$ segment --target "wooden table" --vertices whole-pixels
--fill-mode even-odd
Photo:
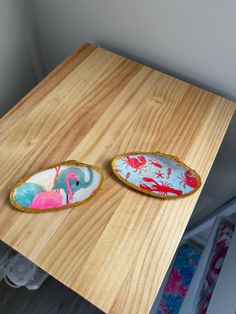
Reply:
[[[27,257],[63,283],[80,294],[105,312],[114,313],[148,313],[167,270],[199,196],[200,191],[188,198],[176,200],[159,200],[136,192],[121,185],[112,174],[110,164],[111,160],[116,154],[131,151],[160,151],[170,154],[176,155],[199,173],[204,182],[209,172],[235,108],[235,104],[230,101],[164,74],[92,45],[85,44],[65,61],[53,72],[37,86],[0,121],[0,239]],[[105,171],[105,183],[103,189],[93,200],[78,208],[53,213],[37,214],[22,213],[12,209],[8,197],[11,188],[21,177],[47,166],[67,159],[74,159],[103,167]]]

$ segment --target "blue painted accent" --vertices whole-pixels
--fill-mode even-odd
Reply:
[[[72,189],[73,194],[81,188],[86,188],[90,186],[93,180],[93,172],[91,168],[87,167],[90,176],[88,181],[85,181],[85,174],[82,170],[77,167],[71,167],[62,171],[61,171],[58,177],[54,186],[53,185],[53,190],[58,189],[63,189],[67,196],[68,194],[68,190],[66,184],[66,177],[68,173],[72,172],[76,174],[79,180],[79,184],[77,185],[75,181],[76,180],[69,180],[70,185]]]
[[[37,196],[36,195],[40,193],[45,191],[45,189],[43,186],[29,182],[26,182],[24,183],[18,187],[16,189],[14,193],[14,201],[18,204],[24,207],[28,208],[33,199]]]

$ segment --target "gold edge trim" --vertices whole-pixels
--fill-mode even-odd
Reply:
[[[136,190],[144,194],[147,194],[153,196],[157,198],[166,199],[173,199],[184,198],[189,196],[193,194],[200,188],[202,184],[200,175],[194,170],[188,166],[183,162],[176,156],[168,154],[163,153],[158,151],[154,152],[149,152],[138,151],[134,152],[130,152],[122,154],[120,154],[114,157],[111,163],[112,170],[116,177],[128,186],[129,186]],[[123,157],[126,157],[132,155],[137,155],[139,154],[146,154],[164,157],[171,159],[175,161],[184,168],[191,171],[197,179],[197,187],[191,191],[183,195],[178,196],[170,196],[158,195],[155,193],[150,191],[146,191],[144,190],[120,176],[118,172],[116,171],[115,162]]]
[[[82,163],[75,160],[67,160],[69,161],[62,162],[40,170],[36,171],[30,176],[23,177],[13,188],[10,193],[10,201],[13,206],[17,209],[24,212],[37,213],[42,213],[54,211],[57,211],[65,209],[73,208],[84,204],[91,200],[100,190],[102,188],[104,181],[104,173],[101,167],[100,167],[93,165]],[[24,183],[30,178],[34,175],[41,172],[52,169],[56,167],[63,165],[67,165],[84,166],[89,167],[98,172],[101,176],[99,184],[95,191],[87,198],[84,200],[68,205],[56,208],[49,208],[44,210],[40,209],[33,209],[24,207],[16,203],[13,198],[14,193],[17,187]]]

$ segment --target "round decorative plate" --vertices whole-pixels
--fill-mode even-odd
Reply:
[[[29,177],[24,178],[19,182],[16,185],[10,193],[10,200],[13,206],[21,211],[36,212],[41,212],[57,210],[78,206],[88,201],[98,192],[102,185],[104,178],[102,169],[96,166],[88,165],[73,160],[64,162],[38,172]]]
[[[116,156],[112,162],[112,169],[114,173],[118,178],[129,186],[137,190],[147,194],[162,198],[176,198],[188,196],[194,193],[201,185],[201,179],[197,172],[193,170],[176,157],[158,152],[150,153],[152,152],[132,152]]]

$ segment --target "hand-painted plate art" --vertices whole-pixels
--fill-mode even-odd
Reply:
[[[188,196],[195,192],[201,185],[201,178],[197,173],[174,156],[165,154],[158,152],[153,153],[145,152],[133,152],[131,153],[126,153],[115,157],[112,162],[112,169],[114,173],[118,178],[129,186],[146,194],[152,195],[156,197],[165,198],[176,198]]]
[[[31,212],[42,212],[58,210],[78,206],[90,200],[100,189],[103,183],[104,178],[102,169],[98,167],[85,164],[74,161],[66,161],[36,173],[29,177],[24,178],[19,182],[16,185],[10,193],[10,200],[13,206],[19,210]]]

